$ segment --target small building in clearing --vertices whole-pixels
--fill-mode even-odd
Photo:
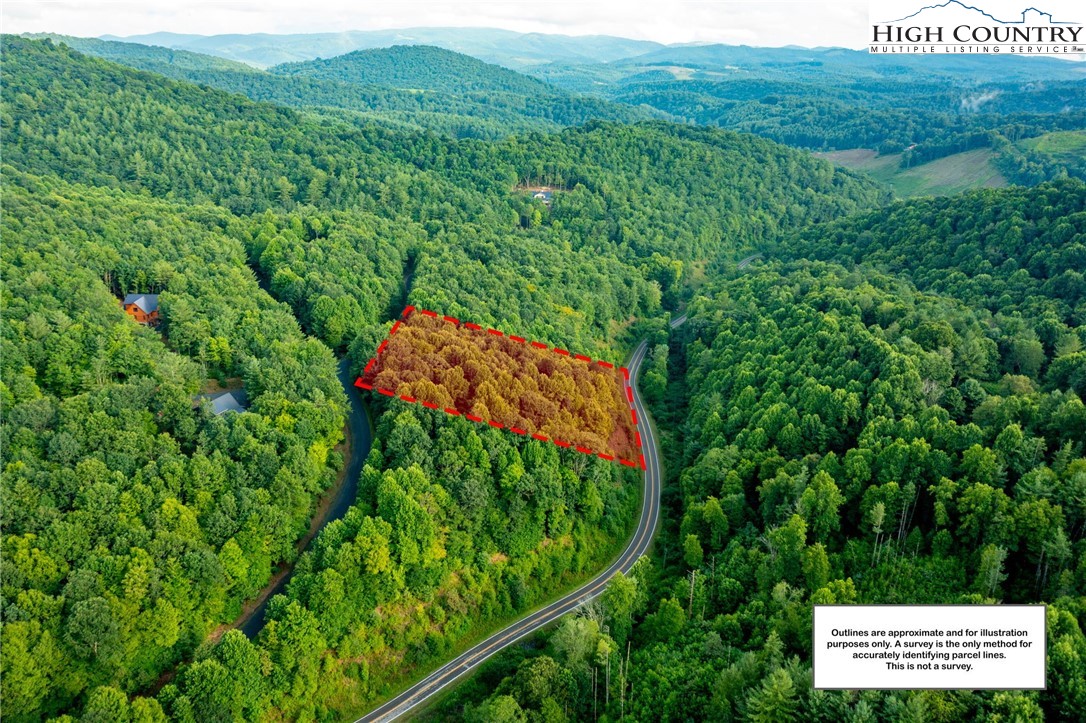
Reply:
[[[124,297],[122,304],[125,311],[137,322],[141,324],[157,324],[159,320],[158,304],[159,294],[129,294]]]
[[[217,417],[229,412],[240,413],[246,411],[248,402],[247,395],[243,388],[213,394],[199,395],[197,399],[198,404],[207,401],[211,412]]]

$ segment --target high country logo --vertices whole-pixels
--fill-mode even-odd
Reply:
[[[1086,36],[1082,24],[1072,18],[1078,8],[1072,9],[1072,0],[1046,0],[1045,9],[1021,6],[1021,0],[990,0],[982,7],[958,0],[951,0],[918,8],[907,0],[871,0],[872,27],[869,50],[873,53],[967,53],[1076,54],[1085,52]]]

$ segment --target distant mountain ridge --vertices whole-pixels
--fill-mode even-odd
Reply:
[[[541,81],[503,67],[487,63],[467,55],[433,46],[419,45],[395,45],[388,48],[360,50],[329,58],[273,66],[268,72],[281,75],[368,84],[414,90],[425,90],[458,93],[483,92],[512,92],[527,95],[553,95],[561,93],[557,88]]]
[[[405,28],[386,30],[274,35],[270,34],[229,34],[208,36],[179,34],[164,32],[124,37],[108,35],[100,39],[155,45],[218,56],[264,68],[276,65],[344,54],[352,51],[403,45],[429,45],[473,56],[483,61],[517,69],[548,62],[603,63],[634,56],[664,47],[661,43],[608,36],[570,36],[535,33],[524,33],[492,28]]]
[[[761,47],[704,43],[671,45],[609,36],[570,36],[517,32],[492,28],[409,28],[393,30],[283,35],[260,34],[203,36],[160,33],[123,38],[105,36],[101,39],[160,46],[230,59],[260,68],[340,56],[355,51],[411,45],[426,45],[449,50],[537,77],[571,91],[593,93],[611,81],[629,74],[621,69],[633,65],[670,64],[720,70],[732,65],[749,70],[752,64],[764,69],[781,63],[817,63],[821,70],[877,77],[912,72],[956,77],[968,83],[1004,80],[1076,80],[1086,77],[1086,63],[1067,58],[1013,57],[962,56],[932,57],[909,56],[875,57],[865,51],[838,47]],[[579,78],[571,78],[570,67]]]
[[[203,84],[256,100],[323,113],[354,113],[386,124],[430,129],[453,137],[492,138],[533,131],[551,132],[597,119],[630,122],[667,116],[662,112],[615,103],[598,97],[585,97],[497,65],[487,63],[459,53],[428,46],[403,46],[354,52],[328,59],[283,65],[267,70],[215,56],[164,47],[49,34],[28,36],[65,44],[76,51],[175,79]]]
[[[892,57],[872,55],[866,51],[843,48],[773,48],[715,44],[687,47],[664,47],[642,55],[610,64],[614,66],[645,66],[669,64],[716,71],[741,71],[749,73],[779,75],[783,68],[807,66],[804,80],[812,80],[811,76],[846,75],[850,77],[899,78],[906,73],[916,73],[918,77],[934,75],[957,78],[966,83],[1018,80],[1081,80],[1086,78],[1086,64],[1054,58],[1013,56],[993,57],[981,55],[926,56],[904,54]]]
[[[215,72],[236,73],[249,75],[261,72],[249,64],[216,56],[163,46],[147,45],[140,43],[76,37],[52,33],[31,33],[24,36],[35,39],[48,39],[55,43],[63,43],[80,52],[118,62],[134,68],[156,72],[179,79],[189,79],[187,73]]]

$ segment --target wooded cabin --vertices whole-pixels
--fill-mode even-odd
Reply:
[[[124,309],[137,323],[152,325],[158,323],[159,319],[157,294],[127,294],[122,303]]]
[[[228,412],[240,413],[246,411],[248,403],[247,392],[243,389],[238,389],[212,394],[198,395],[196,399],[197,407],[205,402],[209,402],[209,410],[216,416],[220,416]]]
[[[554,194],[559,190],[565,190],[555,188],[550,186],[532,185],[519,185],[514,188],[514,191],[525,193],[533,200],[539,201],[549,208],[553,199]]]

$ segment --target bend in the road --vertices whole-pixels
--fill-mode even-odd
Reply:
[[[762,253],[756,253],[741,260],[737,265],[737,269],[744,269],[748,266],[755,260],[762,258]]]
[[[608,568],[581,587],[500,630],[434,671],[428,676],[361,718],[355,723],[372,723],[390,721],[409,712],[475,669],[492,655],[563,616],[602,593],[608,581],[618,572],[626,573],[649,550],[659,519],[661,472],[658,448],[649,416],[637,387],[640,369],[649,346],[646,339],[636,349],[629,364],[635,409],[643,424],[639,426],[643,440],[646,463],[642,509],[637,529],[627,547]]]

